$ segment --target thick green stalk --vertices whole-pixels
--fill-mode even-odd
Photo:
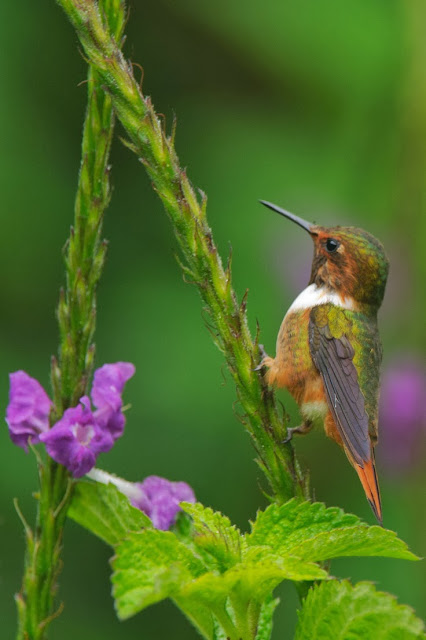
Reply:
[[[114,109],[129,138],[129,145],[141,159],[171,219],[183,257],[182,266],[185,277],[196,285],[211,317],[213,338],[223,353],[237,388],[238,397],[244,410],[246,427],[251,436],[258,455],[258,462],[267,477],[275,500],[281,503],[293,496],[308,497],[308,482],[297,465],[291,444],[283,445],[286,432],[284,418],[278,408],[273,394],[267,387],[261,374],[253,370],[260,360],[257,337],[253,340],[248,327],[246,313],[246,295],[240,304],[231,286],[231,265],[223,266],[206,219],[206,197],[202,192],[196,193],[180,165],[174,146],[174,135],[166,136],[159,118],[156,114],[149,97],[144,97],[134,77],[131,64],[126,61],[115,38],[111,35],[100,15],[98,4],[93,0],[57,0],[67,14],[75,28],[89,62],[97,69],[111,97]]]
[[[101,240],[103,214],[109,202],[109,171],[108,162],[114,122],[111,99],[102,89],[103,80],[94,68],[90,66],[88,74],[88,103],[84,126],[81,163],[75,209],[75,222],[68,241],[65,260],[66,270],[66,288],[61,292],[58,310],[58,319],[60,334],[59,361],[53,358],[51,376],[54,395],[54,405],[51,415],[51,425],[60,418],[67,407],[75,406],[86,390],[93,362],[94,348],[92,342],[95,326],[95,299],[96,287],[102,271],[106,246]],[[67,470],[49,458],[43,460],[37,455],[40,489],[35,532],[25,523],[27,546],[22,590],[16,597],[19,622],[17,638],[21,640],[45,640],[50,622],[62,609],[56,605],[57,578],[60,572],[63,528],[72,492],[72,481]],[[119,42],[122,35],[125,19],[125,9],[123,0],[102,0],[103,19]]]

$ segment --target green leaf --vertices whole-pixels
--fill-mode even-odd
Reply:
[[[326,571],[313,562],[300,559],[296,557],[284,557],[274,553],[264,547],[258,546],[254,546],[247,549],[243,554],[242,564],[245,566],[258,566],[264,568],[268,566],[276,567],[282,575],[281,580],[286,579],[295,581],[327,579],[328,575]]]
[[[247,545],[266,545],[274,552],[283,556],[291,555],[303,559],[317,562],[340,556],[382,556],[414,560],[419,559],[407,549],[407,545],[397,537],[395,533],[377,526],[368,526],[356,516],[348,514],[337,508],[327,508],[321,503],[298,502],[294,499],[282,505],[270,505],[264,512],[260,512],[252,527],[252,533],[246,536]]]
[[[151,529],[146,529],[139,533],[133,533],[117,545],[116,554],[112,561],[114,572],[112,577],[113,587],[113,592],[119,617],[123,619],[133,615],[148,606],[165,598],[177,595],[183,585],[197,577],[205,571],[204,565],[173,533]]]
[[[194,530],[202,530],[207,540],[201,548],[202,554],[192,539],[180,538],[173,533],[150,529],[146,529],[138,533],[131,533],[116,546],[116,555],[113,560],[113,592],[119,617],[123,619],[135,614],[148,606],[166,598],[171,598],[207,639],[220,640],[223,630],[228,638],[248,638],[249,628],[256,629],[260,614],[264,611],[262,624],[267,628],[267,610],[272,616],[272,608],[263,608],[265,601],[269,602],[273,590],[284,578],[298,581],[324,579],[328,577],[327,572],[314,563],[294,557],[283,558],[264,547],[254,546],[249,548],[237,541],[238,530],[231,526],[228,519],[198,505],[192,508],[184,504],[185,510],[194,514]],[[213,571],[209,562],[205,562],[204,552],[206,547],[221,560],[227,559],[230,568],[219,571],[216,567]],[[241,548],[241,560],[236,563],[234,554],[226,555],[223,545],[225,539],[234,550]],[[209,523],[207,530],[202,524],[204,520]]]
[[[299,613],[299,620],[296,631],[295,640],[361,640],[412,640],[425,638],[423,622],[417,618],[410,607],[399,605],[393,596],[376,590],[372,584],[363,582],[353,586],[347,581],[328,581],[311,588]]]
[[[116,546],[116,555],[112,562],[114,573],[112,579],[114,586],[113,590],[118,612],[120,618],[126,618],[154,603],[168,597],[177,598],[191,607],[201,604],[214,608],[224,606],[227,597],[233,593],[245,600],[254,600],[260,603],[283,579],[302,580],[326,579],[327,573],[315,564],[295,558],[282,558],[258,548],[251,548],[244,560],[223,573],[207,571],[201,559],[172,533],[150,529],[138,533],[133,533]]]
[[[233,526],[228,518],[219,512],[214,512],[211,508],[207,508],[200,504],[182,503],[181,506],[184,512],[191,516],[193,523],[194,542],[198,549],[210,555],[214,560],[215,568],[222,572],[234,565],[241,559],[241,545],[245,541],[237,527]]]
[[[139,531],[145,527],[152,527],[151,522],[147,516],[132,506],[127,497],[111,484],[106,485],[99,483],[83,480],[76,483],[71,504],[67,515],[113,547],[131,531]]]

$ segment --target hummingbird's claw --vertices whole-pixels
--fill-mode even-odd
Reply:
[[[258,347],[259,353],[261,357],[261,360],[259,364],[254,368],[253,367],[253,371],[260,371],[265,365],[266,367],[266,360],[270,359],[264,348],[263,344],[259,344]]]
[[[282,441],[282,444],[286,444],[290,442],[292,440],[294,431],[297,430],[297,427],[293,428],[287,428],[287,434],[286,438]]]
[[[259,344],[258,347],[259,352],[262,359],[263,360],[268,357],[268,354],[266,352],[263,344]]]
[[[312,423],[308,422],[309,423],[304,423],[296,427],[291,428],[291,427],[287,428],[287,435],[285,439],[283,440],[283,444],[287,444],[288,443],[292,440],[293,436],[294,433],[301,434],[305,434],[309,432],[312,428]]]

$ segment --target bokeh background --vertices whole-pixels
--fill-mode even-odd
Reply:
[[[193,182],[209,194],[208,216],[223,257],[232,245],[235,286],[240,296],[249,287],[248,310],[252,329],[258,319],[265,347],[272,353],[281,318],[294,297],[307,284],[312,248],[305,232],[257,204],[259,198],[268,199],[320,224],[350,224],[364,227],[384,241],[391,261],[390,283],[380,317],[385,356],[381,442],[377,454],[386,526],[397,531],[417,554],[426,555],[424,409],[426,234],[425,222],[426,146],[426,7],[422,0],[284,0],[150,1],[131,0],[126,53],[145,68],[144,88],[169,125],[177,114],[177,150]],[[243,529],[265,501],[249,438],[232,412],[236,392],[204,324],[200,300],[194,288],[184,283],[175,260],[176,244],[167,219],[139,162],[116,137],[112,153],[113,198],[104,223],[110,246],[105,272],[99,291],[97,364],[128,359],[136,364],[137,374],[127,387],[125,399],[132,404],[124,437],[98,465],[133,481],[153,473],[189,482],[202,502],[224,512]],[[49,357],[58,349],[55,310],[59,287],[63,284],[62,250],[72,220],[85,102],[86,65],[79,54],[74,32],[53,0],[2,3],[0,10],[1,77],[0,128],[1,231],[0,236],[0,392],[2,412],[7,405],[8,372],[22,367],[48,387]],[[196,633],[170,602],[157,605],[124,623],[117,622],[110,597],[108,548],[71,522],[67,524],[61,591],[66,611],[51,627],[51,639],[196,639]],[[35,461],[11,444],[5,424],[0,432],[0,603],[1,637],[13,637],[15,625],[13,594],[20,586],[24,544],[22,528],[11,503],[14,495],[31,521],[36,477]],[[295,442],[300,460],[310,470],[316,498],[374,521],[358,480],[340,450],[319,432]],[[426,564],[385,559],[346,559],[332,562],[335,575],[369,580],[426,614]],[[290,583],[277,590],[282,600],[276,616],[274,638],[291,638],[296,619],[297,598]],[[279,394],[295,425],[298,419],[296,407],[284,391]]]

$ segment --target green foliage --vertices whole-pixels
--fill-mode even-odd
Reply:
[[[309,592],[299,616],[295,640],[356,640],[412,640],[425,638],[423,622],[414,615],[413,609],[399,604],[393,596],[376,590],[372,584],[363,582],[353,586],[347,581],[332,581],[314,586]]]
[[[339,508],[327,508],[321,503],[299,503],[294,499],[283,505],[271,505],[263,512],[259,512],[251,533],[247,538],[248,544],[265,545],[271,548],[279,555],[292,555],[302,559],[318,562],[336,557],[349,556],[381,556],[414,560],[419,559],[407,549],[407,545],[397,537],[395,533],[377,526],[367,526],[357,516],[345,513]]]
[[[150,529],[131,534],[116,547],[116,555],[112,562],[114,572],[113,579],[113,591],[119,616],[126,618],[154,603],[168,597],[172,598],[200,629],[211,628],[206,637],[212,638],[215,618],[232,638],[253,638],[262,604],[270,595],[272,591],[283,579],[304,580],[322,579],[327,577],[326,572],[315,564],[289,557],[284,559],[265,550],[249,549],[243,550],[239,561],[234,557],[228,556],[227,569],[222,562],[222,570],[213,570],[204,562],[205,542],[195,536],[194,543],[181,541],[172,533]],[[219,534],[217,541],[218,557],[223,558],[222,553],[226,539]],[[211,520],[212,512],[208,509],[207,520]],[[199,539],[201,554],[197,553]],[[210,550],[214,543],[212,538]],[[232,614],[227,612],[229,606]]]
[[[171,532],[149,529],[136,533],[132,533],[116,547],[116,555],[113,561],[114,574],[113,578],[114,590],[114,595],[120,617],[125,618],[154,603],[179,592],[182,586],[202,574],[204,570],[203,562]]]
[[[132,531],[138,531],[143,527],[152,527],[150,519],[138,509],[133,507],[126,496],[111,484],[106,485],[82,480],[76,484],[72,501],[67,515],[111,546],[115,545]]]
[[[207,564],[212,563],[212,568],[216,568],[221,571],[241,560],[241,550],[243,539],[239,530],[231,524],[229,519],[220,513],[204,507],[200,504],[183,503],[182,508],[192,519],[196,545],[199,552],[206,552],[203,554]]]
[[[182,503],[182,521],[173,532],[155,530],[147,517],[131,506],[127,499],[114,487],[83,481],[77,485],[70,511],[70,516],[114,547],[113,570],[113,590],[118,616],[124,619],[165,598],[171,598],[206,639],[212,640],[231,639],[267,640],[271,635],[273,611],[277,604],[272,595],[274,588],[284,579],[296,582],[327,580],[328,574],[317,562],[340,555],[379,555],[398,558],[416,559],[394,533],[376,526],[368,527],[355,516],[343,513],[340,509],[326,508],[324,504],[292,501],[280,506],[271,505],[263,512],[259,512],[249,534],[243,534],[223,515],[199,504]],[[318,589],[310,591],[301,615],[300,634],[310,621],[311,593],[318,594]],[[378,617],[382,609],[372,601],[371,610]],[[406,618],[395,615],[395,623],[404,626]],[[324,592],[333,596],[339,583],[332,582],[331,592]],[[379,604],[393,600],[380,594]],[[351,599],[347,584],[344,596]],[[397,612],[409,610],[395,605]],[[353,605],[355,613],[362,610]]]

